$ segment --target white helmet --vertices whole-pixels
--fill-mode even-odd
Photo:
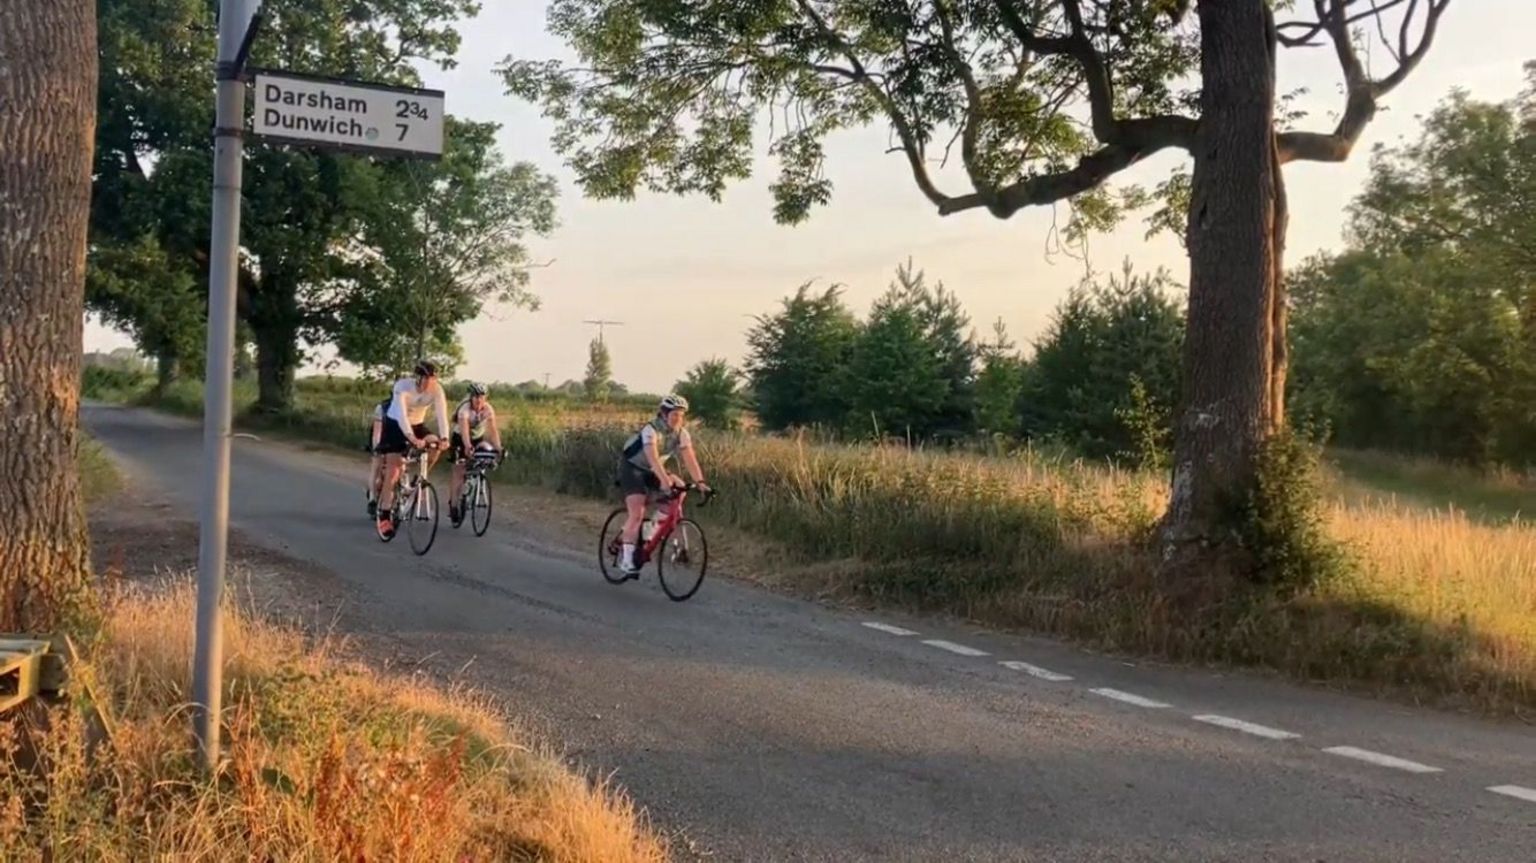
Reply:
[[[686,398],[680,395],[674,394],[670,394],[662,398],[659,407],[660,413],[665,413],[679,409],[685,411],[689,410],[689,404]]]

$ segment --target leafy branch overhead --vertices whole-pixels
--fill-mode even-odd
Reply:
[[[798,223],[833,194],[824,166],[826,137],[835,131],[883,123],[922,193],[942,215],[980,208],[1005,219],[1024,207],[1097,196],[1079,215],[1112,223],[1121,204],[1104,195],[1102,186],[1113,175],[1161,150],[1194,148],[1199,124],[1199,33],[1179,0],[551,0],[548,28],[574,48],[577,64],[509,57],[500,69],[510,93],[539,103],[556,124],[555,146],[566,156],[588,196],[630,199],[639,189],[720,197],[727,184],[750,175],[756,129],[768,127],[767,151],[780,165],[772,187],[778,221]],[[1337,127],[1329,132],[1285,131],[1279,135],[1281,160],[1344,160],[1384,95],[1399,84],[1426,53],[1449,0],[1304,0],[1311,17],[1272,25],[1270,42],[1292,48],[1331,43],[1346,84],[1347,106]],[[1387,45],[1394,67],[1380,78],[1371,75],[1360,53],[1368,24]],[[942,171],[955,156],[968,188],[952,191]]]

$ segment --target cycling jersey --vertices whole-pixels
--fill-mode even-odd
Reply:
[[[444,394],[440,384],[434,384],[428,392],[419,392],[414,378],[404,378],[395,384],[387,416],[397,424],[403,431],[423,424],[429,409],[434,413],[439,437],[447,439],[449,433],[449,419]]]
[[[630,464],[643,470],[650,471],[651,467],[646,452],[652,442],[656,442],[663,467],[678,452],[692,447],[691,436],[685,427],[674,433],[668,428],[663,418],[658,418],[645,425],[625,443],[622,456]]]
[[[386,417],[392,398],[387,398],[376,404],[372,414],[372,421],[381,421]]]
[[[495,419],[495,412],[488,400],[481,411],[476,411],[467,399],[456,408],[453,421],[454,433],[457,435],[460,419],[467,419],[471,441],[478,441],[486,435],[488,423]]]

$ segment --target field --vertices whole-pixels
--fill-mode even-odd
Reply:
[[[1057,634],[1109,650],[1177,660],[1258,667],[1300,678],[1507,715],[1529,716],[1536,705],[1536,530],[1516,517],[1536,491],[1516,476],[1488,476],[1373,454],[1337,453],[1329,493],[1328,530],[1347,544],[1355,568],[1299,595],[1281,596],[1259,589],[1234,592],[1160,584],[1148,541],[1165,498],[1163,479],[1032,451],[990,456],[844,445],[736,434],[702,434],[700,448],[712,482],[722,493],[707,518],[762,539],[803,574],[796,586],[813,595],[954,614],[993,626]],[[609,496],[613,456],[622,435],[648,415],[648,404],[593,405],[501,395],[497,399],[510,455],[501,477],[595,499]],[[294,415],[251,421],[258,426],[353,448],[360,447],[373,389],[344,394],[339,383],[304,382]],[[170,392],[161,404],[192,415],[201,409],[195,386]]]

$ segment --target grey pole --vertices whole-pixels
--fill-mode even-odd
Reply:
[[[192,697],[196,739],[206,767],[213,771],[219,763],[222,680],[222,634],[220,614],[226,565],[236,284],[240,230],[243,140],[246,89],[237,60],[259,0],[221,0],[217,50],[218,59],[204,415],[204,457],[197,592],[196,633]]]

